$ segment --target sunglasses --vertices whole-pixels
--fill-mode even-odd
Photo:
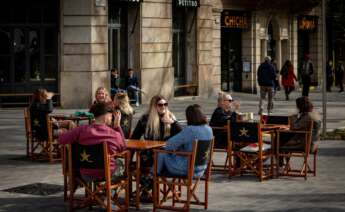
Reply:
[[[168,105],[168,103],[158,103],[157,106],[159,107],[163,107],[163,106],[167,107]]]
[[[228,99],[224,99],[224,101],[227,101],[232,102],[233,100]]]

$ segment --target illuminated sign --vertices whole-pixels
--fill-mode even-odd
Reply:
[[[250,16],[245,12],[236,11],[224,10],[222,14],[222,27],[227,28],[232,28],[245,29],[249,28]]]
[[[299,16],[298,19],[298,30],[305,31],[313,31],[317,29],[318,17],[316,16]]]
[[[175,5],[178,7],[199,7],[200,5],[200,4],[199,0],[175,0]]]

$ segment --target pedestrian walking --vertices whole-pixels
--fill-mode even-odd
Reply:
[[[326,86],[327,92],[331,92],[331,88],[334,80],[333,81],[334,77],[334,71],[332,61],[329,61],[326,67]]]
[[[310,59],[310,55],[309,54],[305,54],[304,59],[300,67],[300,73],[302,81],[303,87],[302,92],[302,96],[307,96],[309,95],[309,91],[311,82],[311,76],[313,73],[313,65]]]
[[[340,89],[339,92],[344,92],[343,82],[344,74],[344,66],[342,62],[340,60],[337,65],[337,67],[335,73],[336,84],[338,85]]]
[[[282,77],[282,84],[284,87],[285,92],[286,100],[289,100],[289,95],[295,88],[295,81],[297,81],[297,78],[294,72],[294,68],[290,60],[286,60],[286,61],[283,67],[282,68],[280,73]]]
[[[280,89],[279,76],[279,70],[277,64],[276,59],[272,59],[272,65],[276,74],[276,77],[274,81],[274,96],[278,90],[279,92],[281,88]]]
[[[268,99],[267,110],[268,113],[271,113],[273,108],[273,93],[274,81],[276,78],[276,74],[274,69],[271,63],[270,64],[271,59],[269,56],[265,56],[265,60],[259,67],[257,73],[257,77],[258,83],[260,87],[260,95],[259,106],[259,110],[258,114],[261,115],[263,111],[263,100],[266,99],[266,95],[268,95]]]

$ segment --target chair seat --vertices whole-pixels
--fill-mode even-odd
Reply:
[[[258,143],[253,143],[251,144],[250,144],[240,149],[240,151],[250,153],[257,153],[259,151],[259,147]],[[269,144],[267,144],[263,143],[262,150],[265,151],[269,151],[271,149],[271,145]]]
[[[279,150],[279,151],[284,152],[304,152],[304,147],[292,146],[282,146],[284,147],[280,147]]]

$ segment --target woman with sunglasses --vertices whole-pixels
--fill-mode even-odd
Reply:
[[[152,97],[148,111],[140,118],[135,128],[131,137],[133,139],[139,139],[143,136],[145,140],[157,140],[164,141],[175,135],[181,131],[182,129],[172,112],[169,111],[168,107],[168,103],[166,99],[159,95],[157,95]],[[144,167],[144,169],[153,165],[153,151],[142,151],[141,154],[141,167]],[[147,176],[143,175],[141,179],[141,183],[145,190],[149,190],[152,189],[152,176]],[[150,198],[148,193],[142,192],[142,200],[145,201],[149,200]]]
[[[233,100],[230,94],[225,93],[221,92],[218,97],[218,106],[213,113],[210,122],[210,126],[221,127],[225,126],[226,125],[228,120],[232,121],[230,122],[235,122],[238,116],[237,112],[235,111],[238,111],[240,105],[238,101],[233,101]],[[214,131],[215,137],[215,147],[218,148],[226,148],[227,142],[227,136],[225,132],[220,132],[216,131],[215,133]]]

